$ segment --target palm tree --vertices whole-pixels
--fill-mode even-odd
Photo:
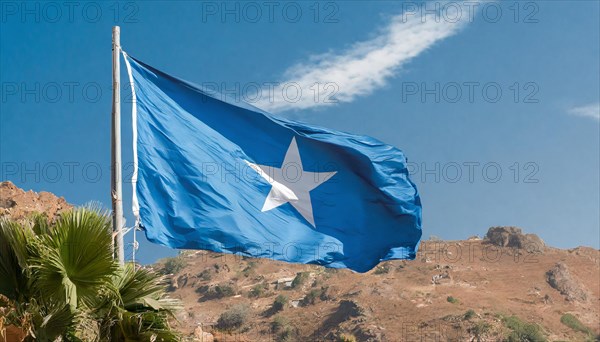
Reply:
[[[24,224],[5,219],[0,219],[0,334],[16,327],[25,336],[24,340],[54,341],[58,340],[81,341],[176,341],[180,336],[169,327],[168,321],[179,306],[178,302],[166,297],[162,278],[152,271],[138,267],[131,263],[121,266],[113,259],[110,217],[94,208],[81,208],[64,213],[51,225],[45,217],[37,215]]]

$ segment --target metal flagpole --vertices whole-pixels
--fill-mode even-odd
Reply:
[[[123,225],[122,189],[121,166],[121,130],[120,105],[120,26],[114,26],[112,32],[112,98],[113,102],[112,107],[111,151],[111,192],[113,216],[113,235],[116,242],[115,250],[116,256],[120,264],[124,264]]]

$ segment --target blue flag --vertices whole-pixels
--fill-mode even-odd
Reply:
[[[355,135],[297,122],[269,114],[246,103],[235,103],[197,86],[164,73],[124,54],[135,98],[133,109],[135,171],[134,176],[134,211],[149,241],[179,249],[202,249],[298,263],[307,263],[366,272],[383,260],[398,259],[414,259],[421,234],[421,206],[418,191],[409,178],[405,156],[400,150],[370,137]]]

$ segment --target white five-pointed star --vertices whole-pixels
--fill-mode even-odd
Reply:
[[[313,213],[311,200],[309,192],[325,182],[337,173],[337,171],[329,172],[310,172],[303,170],[302,163],[295,137],[294,136],[286,153],[282,166],[278,168],[270,166],[260,165],[246,161],[246,163],[272,185],[272,187],[265,201],[261,211],[265,212],[278,207],[289,202],[312,226],[316,228]]]

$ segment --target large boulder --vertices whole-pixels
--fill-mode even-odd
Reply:
[[[522,230],[519,227],[502,226],[498,227],[490,227],[485,237],[485,240],[494,245],[502,247],[509,247],[527,250],[529,252],[540,252],[545,248],[545,244],[541,238],[534,234],[523,234]]]
[[[576,279],[571,275],[567,266],[567,265],[562,262],[558,262],[555,266],[546,273],[547,281],[551,287],[557,290],[569,301],[585,302],[588,297],[586,292]]]

